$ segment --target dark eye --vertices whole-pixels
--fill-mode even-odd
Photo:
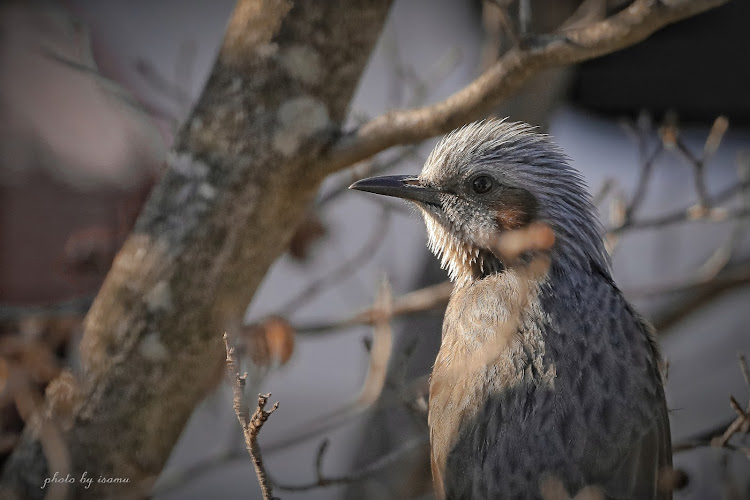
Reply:
[[[473,179],[472,184],[472,188],[474,192],[478,194],[482,194],[486,193],[492,189],[493,185],[493,181],[490,177],[485,175],[481,175]]]

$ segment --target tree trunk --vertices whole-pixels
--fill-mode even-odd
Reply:
[[[166,161],[163,177],[147,201],[133,232],[120,251],[88,315],[81,350],[83,372],[74,377],[67,374],[50,385],[42,411],[27,424],[26,433],[2,472],[3,493],[22,498],[42,498],[46,494],[92,498],[147,494],[194,408],[223,370],[223,332],[236,330],[254,293],[272,262],[283,252],[319,186],[325,172],[311,167],[337,133],[361,74],[384,23],[390,0],[344,0],[291,3],[287,0],[240,0],[231,18],[218,58],[198,103],[181,130]],[[41,488],[55,472],[76,479],[72,484],[53,483]],[[98,483],[99,477],[129,479],[129,484]],[[83,473],[95,480],[87,490],[79,480]]]

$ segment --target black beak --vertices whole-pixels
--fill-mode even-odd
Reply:
[[[375,177],[359,180],[348,188],[388,196],[396,197],[408,200],[434,205],[440,205],[439,192],[435,189],[423,186],[419,181],[417,177],[408,175],[397,175],[393,176],[385,176]]]

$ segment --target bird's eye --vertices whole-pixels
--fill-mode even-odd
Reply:
[[[475,178],[472,182],[472,188],[475,193],[479,194],[483,194],[488,192],[493,186],[493,182],[490,176],[482,175]]]

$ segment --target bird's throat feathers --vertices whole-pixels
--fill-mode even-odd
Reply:
[[[459,229],[438,220],[435,215],[429,213],[428,209],[423,208],[428,238],[428,246],[431,252],[437,256],[441,263],[441,267],[447,270],[451,280],[457,282],[463,282],[474,279],[478,279],[484,276],[502,271],[503,265],[491,252],[476,245]]]
[[[504,261],[489,243],[501,241],[500,237],[517,232],[522,238],[529,239],[527,235],[533,223],[511,228],[507,227],[477,234],[464,227],[458,226],[446,219],[442,213],[427,206],[419,205],[424,217],[430,251],[440,260],[441,268],[447,270],[450,280],[460,285],[502,272],[511,265],[524,265],[535,260],[542,253],[556,267],[569,276],[579,272],[600,272],[609,273],[609,260],[598,233],[596,219],[590,218],[592,228],[581,224],[561,225],[545,221],[540,225],[545,227],[552,236],[551,246],[538,246],[534,239],[528,242],[529,247],[515,254],[511,262]]]

